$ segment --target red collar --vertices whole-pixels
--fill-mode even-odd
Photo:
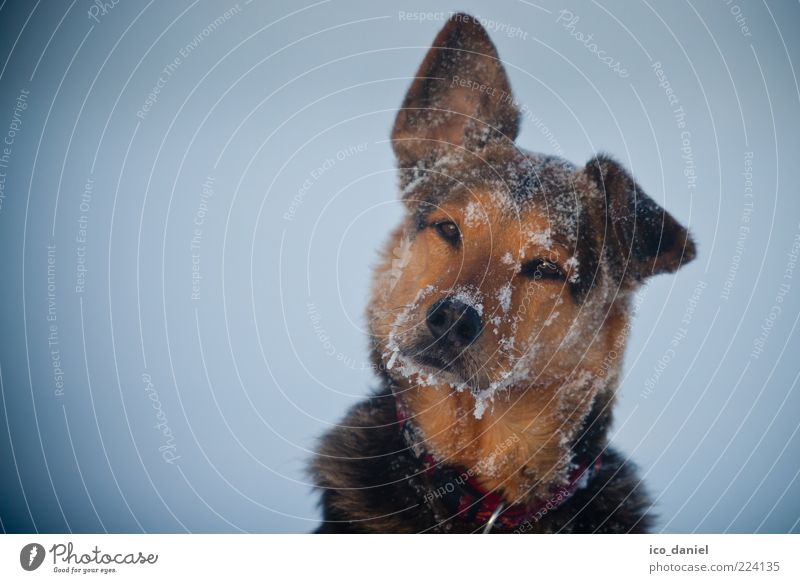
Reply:
[[[476,522],[484,527],[483,532],[488,534],[498,523],[510,530],[527,531],[546,514],[555,510],[579,490],[585,488],[602,467],[602,454],[593,459],[577,460],[566,485],[552,489],[549,497],[529,505],[519,503],[509,505],[499,492],[487,490],[480,485],[474,472],[459,466],[448,465],[439,461],[424,448],[424,439],[420,431],[412,422],[401,399],[395,398],[398,424],[402,435],[409,449],[422,465],[431,487],[425,495],[426,502],[441,501],[453,515],[470,522]]]

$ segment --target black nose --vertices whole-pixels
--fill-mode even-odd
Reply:
[[[429,329],[437,341],[441,339],[453,340],[465,345],[469,345],[477,339],[482,330],[482,321],[480,315],[476,309],[458,300],[446,298],[435,303],[428,311],[426,321]]]

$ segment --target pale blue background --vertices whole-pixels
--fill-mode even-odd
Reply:
[[[0,4],[0,137],[6,136],[19,90],[31,91],[13,147],[0,220],[0,366],[2,393],[0,424],[0,520],[5,531],[224,531],[301,532],[313,529],[320,515],[304,469],[317,438],[376,383],[368,368],[363,313],[377,248],[400,215],[388,135],[395,111],[424,53],[443,21],[402,21],[398,12],[466,10],[521,33],[493,33],[518,98],[551,131],[553,140],[526,118],[519,142],[525,148],[554,153],[554,139],[564,156],[581,165],[599,148],[628,164],[645,189],[691,228],[699,244],[699,259],[674,277],[657,278],[648,287],[631,337],[613,441],[640,465],[661,517],[657,528],[672,532],[797,532],[800,509],[798,413],[798,272],[783,280],[793,239],[800,234],[797,166],[800,159],[800,95],[794,67],[800,57],[798,3],[653,2],[328,2],[239,2],[239,11],[204,37],[201,31],[234,4],[230,2],[121,2],[94,23],[86,14],[92,3],[5,1]],[[56,397],[47,342],[47,247],[56,245],[56,311],[66,393]],[[685,110],[698,179],[694,192],[687,188],[679,131],[650,63],[659,60]],[[74,293],[79,202],[88,177],[96,184],[89,212],[86,291]],[[744,157],[753,151],[753,215],[728,300],[721,298],[734,256],[744,202]],[[192,258],[189,246],[203,183],[210,174],[215,180],[200,244],[200,300],[191,300]],[[648,399],[641,394],[679,327],[698,283],[705,283],[690,326]],[[163,462],[157,420],[141,376],[150,374],[180,457],[174,465]],[[630,71],[628,79],[617,76],[556,20],[563,8],[580,18],[574,26]],[[135,116],[165,67],[198,34],[203,38],[170,76],[144,121]],[[758,359],[749,356],[783,281],[792,284]],[[290,221],[284,218],[305,181],[306,190]],[[752,35],[745,37],[735,19],[737,5]],[[337,152],[361,145],[363,151],[337,159]]]

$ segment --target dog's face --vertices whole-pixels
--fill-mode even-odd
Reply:
[[[524,152],[514,144],[520,119],[505,72],[485,31],[472,18],[461,16],[446,24],[424,61],[398,115],[391,139],[398,159],[407,217],[390,239],[378,271],[368,314],[374,347],[388,373],[417,383],[468,389],[478,396],[517,386],[549,386],[569,378],[604,380],[619,364],[608,367],[608,353],[623,351],[628,296],[640,281],[653,274],[673,271],[694,256],[694,245],[686,230],[640,189],[623,168],[609,158],[599,157],[580,168],[558,158]]]

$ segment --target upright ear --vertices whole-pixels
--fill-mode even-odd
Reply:
[[[493,139],[515,140],[519,125],[519,112],[514,103],[508,78],[486,30],[471,16],[464,14],[454,14],[440,32],[423,61],[398,113],[391,137],[395,153],[402,167],[415,166],[443,155],[450,146],[462,147],[475,151]]]
[[[695,258],[696,254],[695,244],[687,229],[645,193],[622,166],[609,157],[601,155],[587,163],[585,170],[605,198],[606,236],[612,261],[621,269],[622,276],[640,281],[650,276],[662,273],[671,273]]]

